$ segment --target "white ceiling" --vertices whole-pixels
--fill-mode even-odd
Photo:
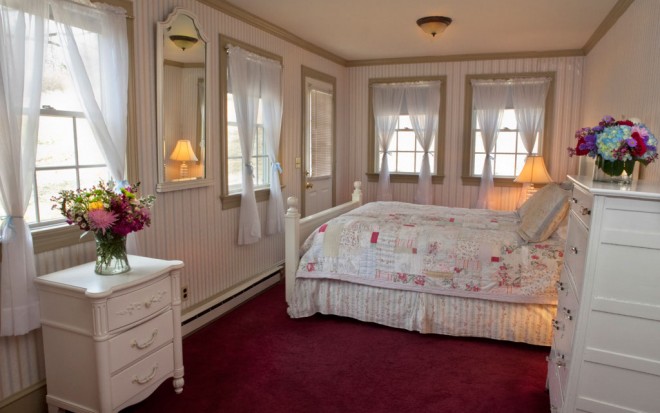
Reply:
[[[355,60],[493,53],[542,52],[581,49],[617,2],[617,0],[225,0],[232,4],[346,60]],[[444,33],[434,39],[423,32],[415,23],[418,18],[432,15],[442,15],[452,18],[453,22]]]

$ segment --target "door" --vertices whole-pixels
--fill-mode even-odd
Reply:
[[[326,82],[310,76],[305,76],[305,111],[304,115],[305,131],[303,154],[303,183],[304,193],[302,207],[302,216],[308,216],[332,207],[334,203],[334,160],[335,112],[334,83]]]

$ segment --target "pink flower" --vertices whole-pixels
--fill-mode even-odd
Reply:
[[[88,219],[90,226],[92,230],[101,230],[103,234],[114,224],[117,219],[117,216],[114,212],[101,209],[97,209],[88,212]]]

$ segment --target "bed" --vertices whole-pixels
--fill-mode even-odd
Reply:
[[[360,186],[357,181],[351,202],[301,220],[297,210],[297,200],[289,197],[286,218],[286,295],[289,316],[293,318],[307,317],[317,313],[337,315],[423,333],[481,337],[547,346],[551,344],[553,318],[556,312],[557,286],[562,268],[565,234],[562,224],[568,210],[568,190],[554,184],[545,186],[517,211],[498,211],[418,205],[396,202],[374,202],[362,205]]]

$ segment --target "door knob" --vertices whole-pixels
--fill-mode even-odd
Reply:
[[[309,189],[313,187],[313,184],[309,182],[306,183],[306,188]]]

